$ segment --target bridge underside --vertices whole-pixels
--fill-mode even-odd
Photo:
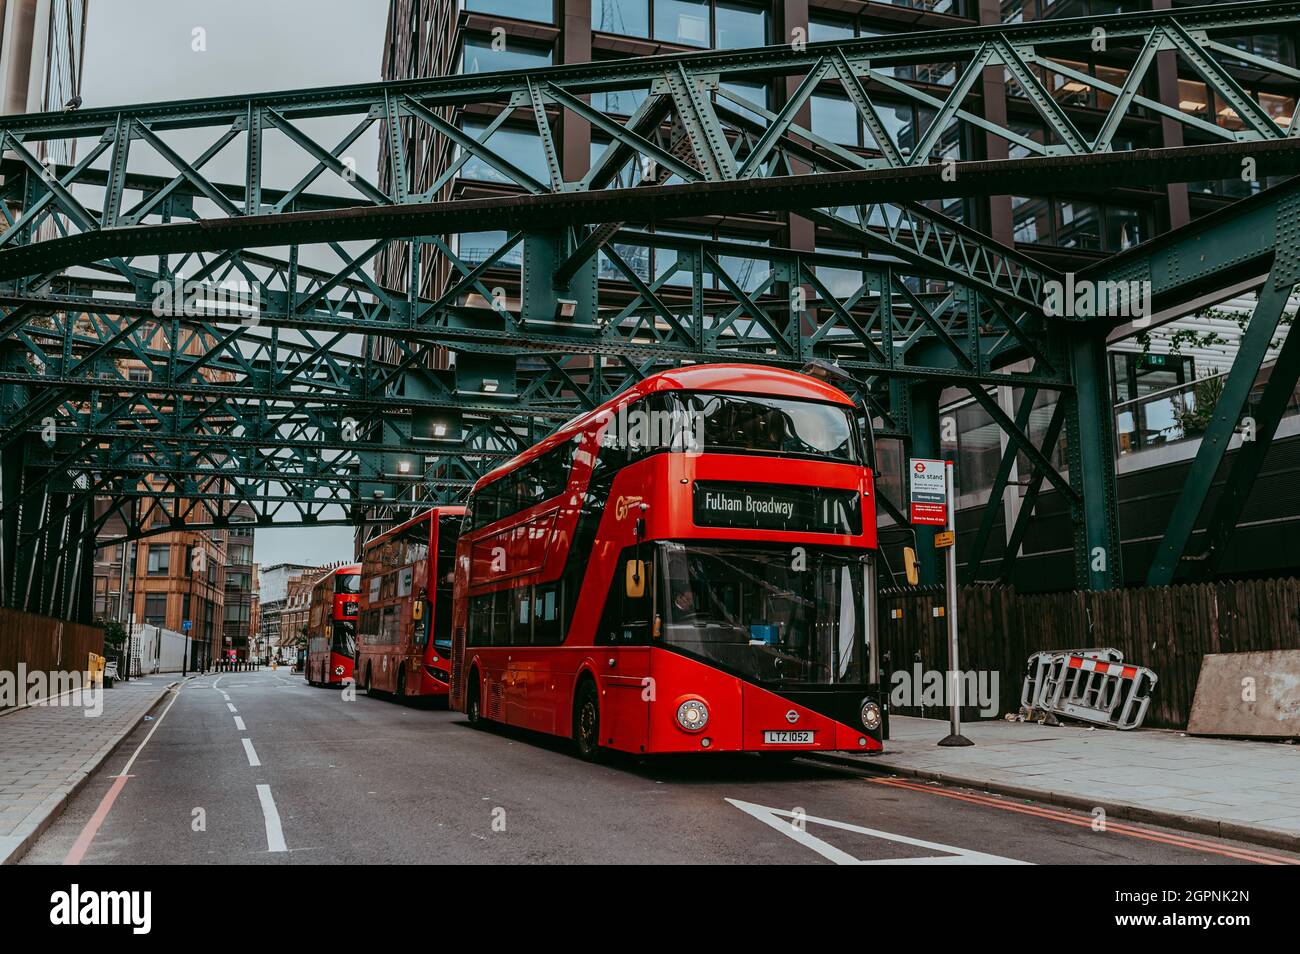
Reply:
[[[999,499],[1018,459],[1027,522],[1045,485],[1069,501],[1077,586],[1103,589],[1122,582],[1106,340],[1134,318],[1123,294],[1121,311],[1063,316],[1044,305],[1067,277],[1056,267],[945,213],[961,197],[1103,191],[1115,184],[1162,184],[1249,175],[1272,188],[1085,268],[1073,280],[1143,285],[1156,315],[1174,317],[1227,288],[1258,287],[1259,304],[1149,581],[1212,571],[1300,370],[1300,346],[1288,338],[1257,423],[1258,445],[1234,460],[1230,493],[1203,516],[1205,497],[1300,269],[1300,123],[1281,126],[1233,78],[1244,67],[1295,83],[1300,72],[1231,44],[1300,16],[1300,3],[1256,3],[901,35],[848,42],[651,58],[496,74],[5,118],[0,130],[0,603],[70,618],[88,613],[88,564],[106,526],[134,539],[181,527],[383,525],[431,502],[459,499],[479,473],[650,373],[684,363],[724,361],[826,369],[857,399],[877,438],[901,440],[903,454],[940,452],[940,395],[953,389],[978,401],[1008,438],[992,499]],[[760,216],[784,212],[861,253],[792,248],[785,231],[762,245],[675,234],[660,223]],[[1186,62],[1239,120],[1231,129],[1166,106],[1148,92],[1159,57]],[[872,146],[850,150],[811,131],[809,97],[829,84],[850,100]],[[1044,136],[1025,136],[1015,119],[987,117],[972,101],[987,71],[1012,78]],[[880,96],[906,97],[934,114],[917,140],[902,144],[880,120]],[[1077,116],[1050,95],[1051,76],[1088,82],[1111,97],[1110,109]],[[536,141],[549,175],[539,179],[515,164],[497,133],[524,126]],[[577,121],[604,145],[574,171],[555,133]],[[359,137],[377,132],[386,148],[377,183],[348,160]],[[1101,30],[1125,78],[1086,67],[1072,57]],[[631,88],[645,90],[632,116],[616,117],[591,106],[592,93]],[[1176,123],[1178,145],[1132,149],[1130,123]],[[443,160],[431,186],[414,193],[409,143]],[[787,91],[777,106],[746,96],[744,83],[762,79]],[[1187,540],[1208,515],[1210,551],[1186,562]],[[461,189],[467,167],[490,170],[492,188]],[[972,543],[976,575],[993,525],[990,516]],[[881,499],[882,515],[904,524],[905,501]],[[949,79],[936,85],[914,78],[939,63]],[[1029,426],[1045,396],[1051,409],[1046,429]],[[1016,396],[1010,409],[994,398],[999,386]]]

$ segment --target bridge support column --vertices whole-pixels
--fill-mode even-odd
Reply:
[[[0,511],[3,515],[0,519],[0,604],[8,608],[18,608],[20,604],[16,601],[18,570],[17,554],[20,534],[21,508],[10,509],[11,502],[17,500],[22,491],[22,451],[21,442],[14,442],[0,451]]]
[[[1070,343],[1070,361],[1075,390],[1072,396],[1065,395],[1070,484],[1080,493],[1081,499],[1073,514],[1075,578],[1077,588],[1101,590],[1123,586],[1123,577],[1116,480],[1114,422],[1109,389],[1104,334],[1099,330],[1080,330]]]

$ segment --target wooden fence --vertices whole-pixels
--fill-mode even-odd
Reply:
[[[69,622],[14,610],[0,608],[0,672],[17,674],[19,664],[23,664],[28,673],[39,671],[85,671],[91,652],[103,654],[104,630],[100,627]],[[9,701],[0,696],[0,708]]]
[[[958,589],[960,669],[998,673],[998,716],[1018,710],[1026,660],[1035,651],[1103,647],[1120,649],[1125,660],[1152,669],[1159,679],[1145,724],[1152,727],[1185,728],[1204,654],[1300,648],[1300,578],[1220,582],[1097,592],[1081,591],[1047,594],[1020,594],[1005,585],[977,585]],[[917,662],[925,670],[947,670],[946,620],[933,615],[934,608],[943,606],[942,588],[884,592],[881,601],[882,672],[912,671]],[[895,714],[946,718],[946,710],[894,707]],[[963,707],[963,720],[981,718],[977,707]]]

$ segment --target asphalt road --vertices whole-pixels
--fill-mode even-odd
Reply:
[[[424,863],[848,863],[859,861],[1223,864],[1299,858],[1278,851],[1113,821],[1097,832],[1090,815],[971,791],[858,773],[808,759],[774,764],[755,756],[617,758],[605,765],[578,761],[564,741],[502,730],[476,731],[458,714],[308,687],[298,674],[266,671],[196,677],[166,697],[112,756],[26,856],[23,863],[145,864]]]

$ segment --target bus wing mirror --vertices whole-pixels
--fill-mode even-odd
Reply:
[[[647,569],[645,561],[637,560],[630,560],[626,562],[625,573],[625,595],[631,599],[639,599],[645,596]]]
[[[911,547],[904,547],[903,551],[906,579],[910,585],[917,585],[919,582],[919,567],[915,549]]]
[[[418,599],[413,602],[412,609],[412,619],[415,621],[419,621],[423,619],[424,613],[424,600]]]

